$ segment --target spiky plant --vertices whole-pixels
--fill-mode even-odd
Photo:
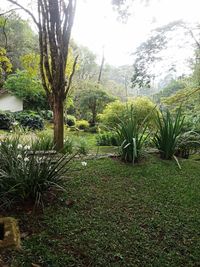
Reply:
[[[155,135],[153,141],[155,145],[159,151],[162,159],[172,159],[175,154],[175,153],[177,146],[178,140],[183,128],[184,118],[181,114],[181,108],[179,108],[175,116],[171,114],[169,110],[165,112],[161,111],[161,113],[157,113],[157,117],[156,119],[158,130]]]
[[[133,111],[133,107],[129,108],[129,110],[127,106],[129,117],[128,115],[126,119],[120,121],[118,124],[115,128],[117,134],[119,138],[119,142],[121,143],[120,150],[121,157],[124,161],[133,163],[138,162],[141,156],[142,149],[146,140],[148,136],[147,131],[147,124],[145,119],[142,124],[140,124],[137,119],[134,115]]]

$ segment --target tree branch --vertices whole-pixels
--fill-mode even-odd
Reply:
[[[20,10],[22,8],[14,8],[10,10],[2,13],[0,13],[0,16],[3,16],[7,14],[8,13],[12,12],[16,10]]]
[[[74,76],[75,71],[79,55],[78,54],[75,58],[73,65],[72,72],[69,78],[69,80],[65,91],[64,95],[65,99],[67,95],[71,86],[73,76]]]
[[[7,18],[5,18],[3,26],[3,33],[5,37],[5,48],[7,51],[8,42],[7,35],[5,29],[6,24],[7,22]]]
[[[39,26],[39,25],[35,17],[32,12],[29,11],[31,10],[29,10],[14,0],[6,0],[9,2],[17,6],[23,10],[28,14],[30,15],[34,22],[37,26],[38,28]]]

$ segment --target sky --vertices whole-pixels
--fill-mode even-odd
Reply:
[[[149,6],[137,0],[132,4],[130,10],[132,14],[125,25],[117,19],[117,15],[110,3],[112,0],[77,0],[77,10],[72,35],[73,39],[79,44],[86,46],[96,54],[99,61],[100,62],[103,49],[105,54],[106,62],[116,66],[133,63],[133,58],[131,55],[142,41],[146,40],[152,29],[178,19],[183,19],[191,23],[200,22],[200,17],[199,13],[200,7],[200,0],[149,0]],[[192,51],[186,47],[185,51],[178,49],[174,49],[172,52],[171,57],[177,57],[178,60],[192,55]],[[5,10],[9,8],[8,0],[1,0],[0,8]],[[27,0],[18,0],[19,3],[24,4],[28,2]],[[23,12],[21,16],[27,17]]]

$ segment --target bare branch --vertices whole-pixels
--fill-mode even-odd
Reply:
[[[8,42],[7,35],[5,29],[6,24],[7,22],[7,18],[5,18],[3,26],[3,33],[5,37],[5,48],[7,51]]]
[[[69,78],[69,80],[65,91],[64,95],[65,99],[67,95],[71,86],[73,76],[74,76],[75,71],[78,59],[79,56],[77,55],[75,58],[73,65],[72,72]]]
[[[3,13],[0,13],[0,16],[3,16],[7,14],[16,10],[20,10],[22,8],[14,8],[10,10]]]
[[[38,27],[39,27],[38,23],[35,17],[32,12],[29,11],[31,10],[29,10],[14,0],[6,0],[9,2],[17,6],[23,10],[28,14],[30,15],[34,22],[37,26]]]

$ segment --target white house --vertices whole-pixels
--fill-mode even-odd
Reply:
[[[23,103],[22,99],[19,98],[11,94],[7,91],[4,89],[0,89],[0,110],[5,111],[12,111],[10,112],[22,111],[23,109]]]

